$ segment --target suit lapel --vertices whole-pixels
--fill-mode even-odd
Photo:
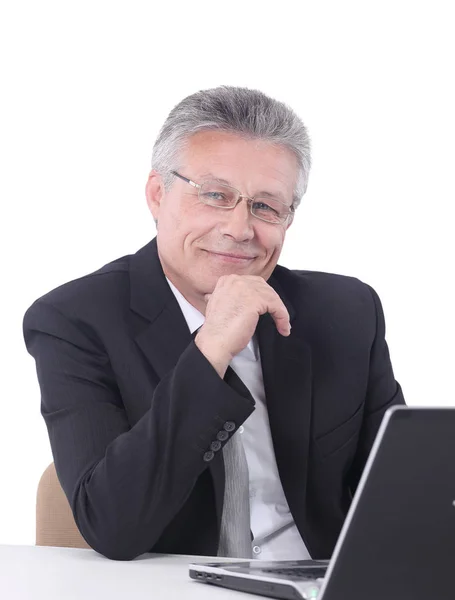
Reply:
[[[159,260],[155,238],[148,244],[131,257],[130,268],[130,306],[133,312],[143,318],[134,320],[134,336],[136,342],[160,379],[174,367],[182,353],[191,341],[191,335],[185,319],[171,290],[166,280]]]
[[[298,327],[294,327],[289,337],[280,336],[271,316],[267,314],[261,317],[257,328],[267,406],[275,455],[280,477],[288,504],[297,526],[303,538],[304,520],[304,509],[306,505],[307,481],[310,435],[312,391],[311,349],[308,343],[299,336]],[[287,307],[291,317],[291,325],[295,320],[295,311],[276,282],[272,279],[268,282],[278,292]]]

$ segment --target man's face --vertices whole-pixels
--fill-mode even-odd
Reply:
[[[278,260],[285,237],[286,225],[266,223],[252,215],[244,198],[232,211],[206,205],[198,199],[198,190],[177,177],[168,192],[164,192],[161,177],[152,170],[147,185],[147,202],[157,224],[157,240],[159,256],[166,275],[188,300],[194,304],[196,298],[203,299],[204,295],[212,292],[220,276],[230,274],[262,276],[267,281]],[[202,183],[209,179],[222,179],[249,197],[261,195],[264,191],[278,197],[291,206],[298,173],[298,161],[289,149],[262,141],[248,140],[231,133],[212,131],[202,131],[192,136],[182,154],[180,174],[197,183]]]

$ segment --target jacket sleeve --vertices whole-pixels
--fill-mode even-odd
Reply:
[[[41,391],[41,410],[47,426],[58,477],[72,509],[77,526],[90,546],[107,557],[119,560],[128,560],[150,550],[186,500],[201,473],[210,464],[203,458],[211,443],[226,421],[242,422],[254,411],[254,401],[245,386],[240,394],[224,382],[192,341],[180,357],[174,369],[160,381],[150,398],[150,407],[141,419],[130,427],[107,353],[88,326],[64,315],[51,304],[38,300],[27,311],[24,318],[24,336],[28,352],[34,357]]]
[[[349,474],[349,485],[351,492],[355,492],[376,436],[383,417],[387,409],[394,405],[403,405],[405,402],[400,384],[395,380],[385,336],[385,320],[382,306],[379,296],[373,288],[367,286],[372,296],[376,321],[376,333],[370,352],[369,373],[363,420],[356,456]]]

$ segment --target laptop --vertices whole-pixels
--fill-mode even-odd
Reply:
[[[421,408],[400,406],[387,409],[330,561],[272,561],[212,562],[204,564],[189,564],[190,577],[203,583],[280,599],[355,600],[455,600],[455,408]]]

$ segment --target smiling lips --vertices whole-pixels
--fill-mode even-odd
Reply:
[[[207,250],[208,253],[216,256],[228,261],[237,262],[243,262],[252,260],[257,257],[253,256],[234,253],[226,253],[209,251]]]

